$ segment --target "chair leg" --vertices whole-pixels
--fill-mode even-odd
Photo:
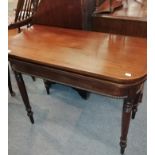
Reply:
[[[11,82],[10,73],[9,66],[8,69],[8,83],[9,91],[12,97],[16,96],[15,95],[15,92],[13,91]]]

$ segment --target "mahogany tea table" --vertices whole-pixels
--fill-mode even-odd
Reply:
[[[124,100],[122,111],[122,125],[120,142],[121,150],[121,154],[123,154],[127,145],[127,136],[131,117],[134,118],[137,110],[138,104],[141,100],[143,92],[143,86],[146,79],[146,39],[144,38],[132,37],[102,33],[85,31],[44,26],[39,25],[35,25],[30,28],[15,36],[9,38],[9,58],[10,63],[15,74],[16,79],[21,95],[25,105],[27,113],[32,123],[34,123],[33,115],[24,82],[21,74],[26,74],[55,82],[64,84],[103,95],[107,95],[110,97],[122,97]]]

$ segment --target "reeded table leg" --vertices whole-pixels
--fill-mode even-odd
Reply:
[[[8,69],[8,85],[11,96],[15,96],[15,94],[12,88],[11,80],[10,75],[9,66]]]
[[[127,145],[127,136],[130,122],[131,118],[132,107],[132,103],[131,100],[127,99],[125,99],[124,102],[122,114],[122,125],[121,136],[120,140],[121,154],[124,154],[125,149]]]
[[[29,117],[32,124],[34,123],[33,114],[32,110],[31,112],[31,107],[29,101],[29,100],[26,89],[23,79],[21,73],[19,73],[15,71],[15,75],[18,86],[19,89],[24,103],[27,113],[27,114]]]

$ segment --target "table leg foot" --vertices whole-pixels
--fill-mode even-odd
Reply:
[[[11,96],[14,97],[16,95],[15,92],[11,91],[13,92],[10,92]]]
[[[121,152],[121,155],[123,155],[125,151],[125,150],[126,149],[122,147],[121,150],[120,154]]]
[[[31,76],[33,81],[36,81],[36,78],[33,76]]]
[[[128,142],[124,141],[125,142],[121,141],[120,144],[121,149],[120,147],[120,153],[123,155],[125,151],[126,145],[127,147],[127,143]]]
[[[137,111],[132,111],[132,119],[135,119],[135,116]]]
[[[32,124],[34,124],[33,113],[31,110],[31,106],[30,105],[28,96],[24,82],[23,78],[21,73],[15,71],[14,74],[15,72],[15,76],[19,90],[23,100],[27,113],[27,114],[29,117]]]

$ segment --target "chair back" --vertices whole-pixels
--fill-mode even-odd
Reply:
[[[14,21],[15,23],[18,22],[25,20],[31,17],[32,17],[33,13],[35,12],[40,1],[41,0],[18,0],[17,6],[15,14],[15,19]]]
[[[95,7],[95,0],[41,0],[40,4],[39,4],[38,8],[33,17],[32,23],[34,24],[38,24],[50,26],[54,26],[66,28],[81,29],[86,29],[87,25],[88,17],[87,19],[88,15],[90,19],[91,15],[91,13],[92,13]]]

